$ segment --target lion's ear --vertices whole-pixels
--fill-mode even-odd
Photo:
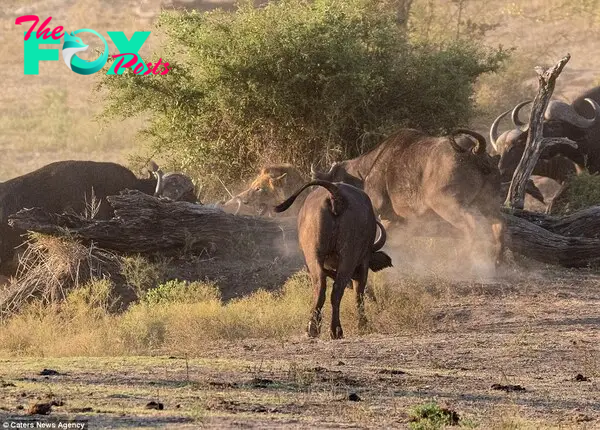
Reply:
[[[272,182],[277,182],[283,179],[287,174],[287,172],[280,175],[281,176],[271,178]]]

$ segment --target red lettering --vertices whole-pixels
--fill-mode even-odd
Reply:
[[[112,55],[112,59],[113,57],[115,59],[120,58],[120,59],[115,68],[115,73],[119,73],[119,68],[123,67],[124,68],[132,67],[132,66],[136,64],[138,60],[138,56],[136,54],[130,53],[119,53],[121,54]],[[121,57],[125,57],[123,56],[132,56],[132,59],[131,59],[124,64],[123,65],[124,58]]]
[[[56,40],[60,39],[63,35],[59,33],[63,30],[63,26],[59,26],[53,29],[51,33],[49,28],[45,28],[51,21],[53,17],[48,17],[41,25],[36,32],[37,38],[47,39],[51,37]],[[25,22],[33,21],[33,23],[27,32],[25,36],[24,40],[28,40],[35,27],[39,21],[39,17],[36,15],[26,15],[19,17],[15,20],[15,24],[20,25]]]
[[[52,18],[48,17],[41,25],[39,29],[38,29],[36,33],[38,39],[41,35],[44,40],[49,38],[50,36],[50,28],[45,28],[47,24],[48,25]]]
[[[25,22],[34,21],[33,23],[27,32],[25,36],[24,40],[28,40],[35,26],[39,21],[39,17],[36,15],[26,15],[16,18],[15,23],[16,25],[20,25]]]
[[[164,63],[160,62],[162,61],[162,58],[160,58],[156,64],[155,62],[154,68],[153,66],[152,72],[154,75],[158,75],[159,73],[158,67],[164,64]]]
[[[140,73],[143,69],[145,67],[143,63],[139,63],[135,68],[133,71],[136,75]]]
[[[163,72],[162,70],[161,75],[166,75],[170,70],[169,68],[168,70],[169,63],[167,62],[168,63],[163,63],[163,68],[164,66]]]
[[[145,71],[143,75],[147,75],[154,72],[153,71],[152,68],[151,70],[152,64],[151,62],[147,64],[147,68],[146,73]]]
[[[59,32],[63,31],[63,26],[56,26],[58,27],[54,28],[51,34],[51,37],[56,40],[59,40],[63,35],[63,34]]]

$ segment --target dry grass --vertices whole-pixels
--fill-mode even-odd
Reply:
[[[4,323],[0,332],[0,349],[4,354],[57,356],[68,355],[116,355],[149,354],[171,351],[179,353],[195,354],[202,351],[207,342],[258,338],[283,340],[302,334],[308,320],[312,303],[312,292],[306,272],[292,276],[279,292],[258,291],[245,298],[222,302],[218,288],[214,284],[194,283],[171,281],[147,293],[143,300],[117,316],[110,313],[110,298],[114,297],[109,281],[97,281],[72,291],[64,302],[45,307],[39,300],[23,308],[21,312]],[[434,302],[430,284],[413,280],[387,283],[378,278],[373,284],[377,302],[367,298],[366,311],[372,333],[399,333],[421,331],[430,327],[432,319],[431,308]],[[342,320],[347,336],[358,336],[355,303],[352,290],[348,290],[342,303]],[[328,325],[330,308],[325,306],[324,327]],[[327,336],[327,330],[323,330],[322,336]]]
[[[24,245],[25,250],[19,259],[19,269],[11,284],[0,293],[0,319],[5,318],[25,307],[27,303],[34,299],[39,299],[41,304],[60,302],[68,295],[69,291],[83,286],[92,279],[103,279],[119,272],[120,259],[115,254],[98,248],[93,245],[85,246],[67,237],[58,238],[36,233],[30,233],[29,241]]]

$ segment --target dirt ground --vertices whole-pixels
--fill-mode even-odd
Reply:
[[[504,273],[500,279],[483,283],[469,281],[455,282],[435,305],[433,328],[427,332],[393,335],[370,334],[337,341],[305,339],[299,326],[297,337],[279,340],[249,340],[238,343],[219,343],[208,345],[200,357],[173,356],[101,358],[20,358],[0,359],[0,421],[23,415],[31,403],[52,397],[65,403],[54,407],[50,417],[88,418],[91,428],[141,428],[161,426],[224,428],[408,428],[410,408],[432,400],[457,412],[463,426],[487,429],[555,428],[600,429],[600,277],[590,272],[535,268]],[[165,404],[163,411],[144,408],[150,400]],[[495,384],[523,387],[509,392],[491,387]],[[39,376],[44,367],[58,371],[59,375]],[[357,394],[360,401],[349,401],[350,394]]]

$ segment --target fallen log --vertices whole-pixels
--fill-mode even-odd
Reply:
[[[184,251],[213,255],[233,252],[240,256],[255,256],[262,252],[278,249],[284,250],[291,243],[295,243],[296,235],[295,223],[247,216],[235,216],[215,207],[163,200],[140,192],[127,190],[117,196],[108,196],[108,200],[115,210],[115,215],[110,221],[86,219],[76,215],[64,214],[51,214],[39,208],[25,209],[9,217],[9,225],[23,229],[58,236],[67,234],[86,243],[92,242],[99,247],[126,253],[152,253],[158,251],[166,255],[180,253]]]
[[[126,253],[151,254],[157,252],[167,255],[185,251],[193,253],[206,253],[211,256],[224,255],[238,259],[261,256],[274,258],[297,251],[297,236],[295,219],[278,218],[274,219],[232,215],[214,207],[158,199],[137,191],[127,191],[118,196],[109,196],[108,200],[115,210],[115,217],[110,220],[97,221],[66,214],[50,214],[38,208],[23,210],[9,217],[9,224],[27,230],[58,236],[71,236],[86,244],[93,243],[99,247]],[[507,246],[513,251],[542,262],[569,267],[585,267],[600,262],[600,206],[581,211],[563,218],[517,210],[505,210],[504,216],[508,226]]]
[[[598,264],[600,260],[600,239],[585,237],[570,237],[554,233],[524,219],[508,213],[504,213],[510,235],[508,239],[508,246],[512,251],[544,263],[554,264],[572,268],[580,268]]]
[[[509,209],[505,210],[505,214],[510,214],[534,224],[552,233],[568,237],[583,237],[587,238],[600,239],[600,206],[594,206],[573,213],[563,217],[547,215],[542,213],[531,212],[517,209]]]

